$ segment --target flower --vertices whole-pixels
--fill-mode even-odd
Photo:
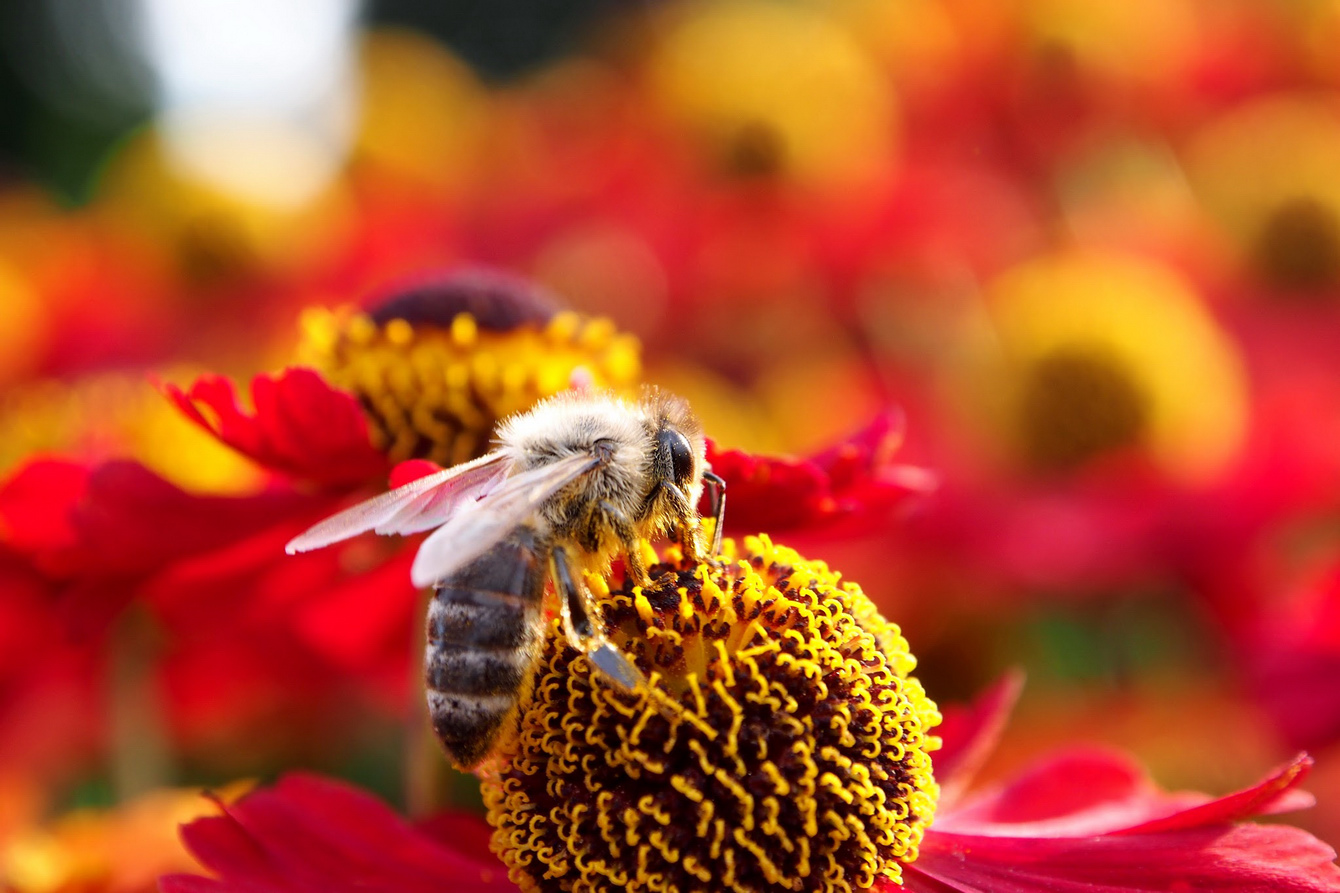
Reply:
[[[1230,479],[1243,459],[1251,412],[1243,363],[1236,346],[1185,279],[1164,265],[1111,252],[1081,251],[1041,256],[1007,271],[988,287],[991,332],[963,338],[962,354],[949,376],[954,408],[941,422],[935,461],[946,484],[935,504],[909,531],[924,545],[945,550],[955,568],[967,566],[993,582],[1039,589],[1093,590],[1145,579],[1169,568],[1168,542],[1198,543],[1197,529],[1184,523],[1194,500]]]
[[[894,455],[902,443],[903,421],[900,415],[890,411],[875,418],[863,431],[812,456],[796,459],[751,454],[741,450],[724,450],[709,442],[708,460],[714,472],[726,479],[729,506],[726,521],[731,530],[823,528],[827,534],[885,515],[936,488],[937,478],[927,470],[894,462]]]
[[[1243,279],[1264,289],[1267,297],[1304,300],[1331,297],[1340,283],[1340,179],[1335,172],[1340,156],[1340,122],[1329,102],[1303,94],[1279,94],[1244,103],[1211,121],[1196,134],[1186,150],[1188,174],[1201,195],[1206,211],[1228,242]]]
[[[521,709],[515,741],[501,748],[507,765],[483,785],[497,852],[523,890],[659,886],[740,891],[805,883],[827,891],[863,889],[878,877],[900,878],[900,864],[914,860],[939,792],[931,775],[930,753],[940,742],[929,733],[940,717],[911,672],[916,665],[897,626],[886,623],[857,586],[763,537],[724,543],[720,564],[688,566],[673,552],[651,570],[651,585],[607,588],[594,578],[612,640],[651,677],[649,688],[630,697],[612,697],[552,620],[531,693]]]
[[[153,893],[158,877],[166,872],[199,869],[200,864],[189,854],[178,837],[178,825],[218,813],[252,785],[245,782],[233,784],[206,800],[198,789],[159,789],[109,809],[84,808],[67,813],[44,825],[24,829],[0,841],[0,865],[3,869],[3,885],[7,893]]]
[[[924,834],[917,860],[904,866],[903,889],[917,893],[1039,893],[1209,889],[1247,893],[1340,891],[1334,850],[1297,828],[1241,822],[1252,816],[1305,806],[1311,798],[1297,791],[1310,763],[1298,758],[1255,785],[1224,797],[1161,792],[1129,757],[1084,747],[1047,758],[994,790],[964,798],[967,784],[1001,732],[1018,680],[995,686],[970,709],[947,711],[940,732],[945,745],[935,758],[943,789],[938,819]],[[474,816],[447,812],[415,827],[373,797],[341,782],[295,773],[229,807],[223,817],[198,820],[182,830],[188,846],[215,878],[173,874],[161,880],[164,893],[220,893],[249,890],[336,893],[375,890],[427,893],[443,888],[486,891],[516,889],[504,881],[501,866],[480,858],[488,828]],[[890,881],[879,889],[900,889]]]
[[[686,7],[653,53],[649,75],[653,102],[664,107],[676,130],[700,141],[706,167],[739,176],[787,176],[824,188],[853,186],[880,175],[893,153],[897,121],[896,104],[887,83],[865,50],[824,12],[809,6],[782,7],[749,1]]]
[[[1163,792],[1125,755],[1080,746],[1049,757],[997,787],[973,792],[969,784],[991,751],[1021,684],[1009,676],[968,708],[947,711],[937,739],[926,733],[941,717],[909,672],[915,663],[896,627],[881,619],[855,585],[761,536],[725,549],[725,562],[685,568],[670,549],[647,589],[590,578],[605,607],[608,634],[650,674],[650,687],[630,695],[593,684],[591,665],[569,648],[557,622],[550,623],[529,696],[485,786],[494,848],[521,889],[619,889],[638,881],[671,889],[900,889],[923,893],[1113,893],[1128,890],[1340,891],[1334,851],[1301,829],[1241,821],[1311,804],[1298,788],[1311,763],[1302,755],[1251,787],[1223,797]],[[449,813],[414,827],[355,788],[306,776],[292,776],[183,831],[187,844],[216,878],[166,877],[164,892],[429,890],[452,884],[480,890],[504,889],[480,855],[483,823]]]
[[[596,386],[626,389],[637,379],[639,365],[637,341],[616,331],[607,319],[588,320],[558,309],[554,301],[521,279],[481,270],[463,270],[447,276],[427,277],[393,290],[366,312],[311,310],[303,319],[303,339],[295,352],[302,367],[253,380],[254,415],[240,410],[231,383],[213,376],[199,380],[187,392],[170,385],[164,389],[184,413],[215,436],[272,470],[329,484],[368,482],[385,473],[387,462],[422,457],[450,465],[482,455],[497,421],[565,388],[577,368],[585,369]]]

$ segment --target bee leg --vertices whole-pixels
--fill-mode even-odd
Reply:
[[[551,574],[560,603],[565,633],[573,647],[582,652],[605,679],[624,692],[632,693],[641,685],[646,686],[646,679],[627,657],[608,641],[599,626],[600,611],[583,585],[578,582],[566,551],[561,547],[555,547],[550,556]]]
[[[685,560],[695,564],[701,562],[702,552],[698,526],[693,522],[697,519],[695,510],[682,490],[672,482],[664,481],[659,485],[670,498],[670,509],[674,517],[677,534],[683,550]]]
[[[642,554],[640,541],[631,523],[620,509],[607,501],[601,501],[598,507],[618,537],[624,557],[624,562],[627,575],[635,584],[645,587],[650,585],[650,580]]]
[[[726,483],[724,479],[710,471],[703,471],[702,480],[708,496],[709,512],[714,522],[711,549],[711,555],[718,555],[721,547],[726,499]]]

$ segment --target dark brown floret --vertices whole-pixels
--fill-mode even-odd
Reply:
[[[413,326],[449,327],[457,315],[468,314],[482,331],[507,332],[525,326],[543,328],[559,311],[559,303],[554,297],[529,280],[490,269],[476,268],[457,271],[420,281],[378,302],[367,314],[379,326],[399,318]]]

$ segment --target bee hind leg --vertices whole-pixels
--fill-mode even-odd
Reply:
[[[577,579],[567,552],[561,547],[554,547],[550,558],[552,579],[560,602],[564,631],[573,647],[582,652],[605,679],[619,689],[630,693],[647,684],[645,677],[628,658],[608,641],[599,625],[600,609],[584,586]]]

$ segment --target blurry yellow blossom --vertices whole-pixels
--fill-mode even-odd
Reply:
[[[665,36],[652,61],[653,89],[670,114],[706,145],[712,161],[730,172],[790,174],[804,183],[848,187],[895,164],[897,104],[885,76],[852,37],[816,7],[754,0],[730,0],[687,7]]]

